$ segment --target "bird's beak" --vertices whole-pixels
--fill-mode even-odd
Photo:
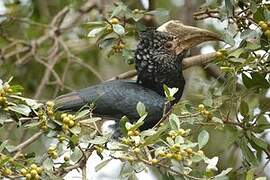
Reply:
[[[183,53],[182,52],[202,43],[208,41],[218,41],[222,40],[218,34],[211,32],[207,30],[195,27],[185,25],[180,22],[181,21],[176,20],[172,20],[165,23],[159,27],[158,26],[157,31],[170,33],[176,37],[177,44],[175,50],[177,54]]]

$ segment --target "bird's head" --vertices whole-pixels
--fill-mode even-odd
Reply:
[[[184,56],[185,52],[195,46],[203,42],[217,40],[221,40],[218,34],[211,32],[207,30],[182,24],[179,20],[172,20],[165,23],[156,29],[149,29],[145,31],[140,34],[140,40],[137,47],[136,55],[135,59],[139,61],[144,60],[154,60],[152,59],[160,60],[167,59],[163,62],[177,60],[179,56],[183,57],[179,59],[182,60]]]
[[[184,86],[184,79],[182,73],[182,60],[185,55],[187,50],[205,41],[220,40],[220,38],[217,34],[204,29],[199,28],[190,26],[187,26],[176,20],[172,20],[155,29],[151,29],[141,33],[140,38],[135,54],[135,65],[137,70],[138,78],[138,82],[140,82],[146,86],[154,90],[160,94],[163,94],[163,83],[170,87],[177,87]]]

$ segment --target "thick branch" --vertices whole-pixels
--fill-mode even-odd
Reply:
[[[43,131],[40,131],[38,132],[32,136],[27,140],[15,147],[11,152],[12,153],[19,151],[23,149],[39,138],[43,133]]]

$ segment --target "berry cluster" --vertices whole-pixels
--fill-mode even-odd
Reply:
[[[39,180],[40,178],[40,176],[43,170],[42,167],[39,167],[35,164],[31,164],[31,166],[26,168],[22,168],[20,171],[22,175],[27,179],[25,180]]]
[[[209,111],[207,110],[203,104],[199,104],[198,107],[198,111],[209,121],[211,121],[213,117],[213,114]]]
[[[269,39],[270,39],[270,22],[261,21],[260,20],[259,25],[265,36]]]
[[[62,130],[65,132],[66,132],[75,125],[75,115],[64,113],[62,114],[61,115],[61,120],[63,124],[62,126]]]
[[[48,156],[52,158],[52,159],[56,159],[58,157],[58,153],[56,147],[55,146],[51,146],[48,150],[47,152]]]

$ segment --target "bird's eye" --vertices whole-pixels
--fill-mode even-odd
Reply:
[[[172,48],[173,44],[171,42],[167,42],[166,44],[165,42],[165,48],[169,49]]]

